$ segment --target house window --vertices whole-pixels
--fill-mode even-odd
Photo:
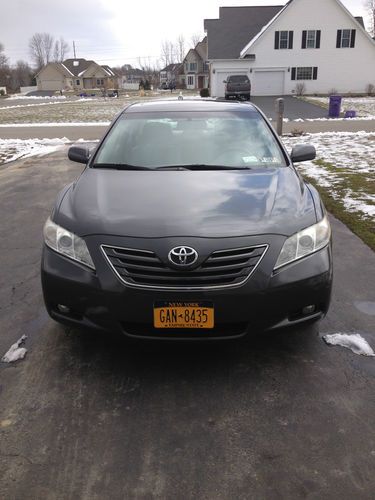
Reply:
[[[203,72],[206,73],[209,71],[209,64],[206,62],[204,62],[203,67]]]
[[[187,84],[190,86],[193,86],[194,84],[194,76],[188,76],[187,80]]]
[[[189,71],[196,71],[197,69],[197,64],[195,61],[194,63],[190,63],[189,66]]]
[[[97,79],[96,82],[97,86],[103,86],[104,84],[104,79]]]
[[[79,86],[80,86],[80,81],[78,78],[76,81],[76,85]]]
[[[355,29],[351,30],[352,29],[344,29],[342,30],[337,30],[337,42],[336,47],[339,48],[355,48],[356,31]]]
[[[275,43],[274,47],[276,50],[281,49],[292,49],[293,47],[293,38],[294,32],[292,31],[276,31],[275,34]]]
[[[302,49],[316,49],[320,48],[321,30],[306,30],[302,32]]]
[[[318,74],[318,68],[316,67],[293,67],[292,70],[291,75],[291,79],[294,80],[317,80]]]

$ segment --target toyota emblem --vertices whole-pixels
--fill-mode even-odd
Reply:
[[[169,261],[175,265],[182,266],[189,266],[193,264],[197,261],[198,257],[198,253],[193,248],[185,246],[174,247],[169,253],[168,256]]]

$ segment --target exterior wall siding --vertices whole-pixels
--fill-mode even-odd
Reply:
[[[248,54],[255,55],[255,60],[245,59],[228,62],[212,61],[211,68],[211,94],[220,96],[223,91],[222,85],[215,75],[220,74],[221,79],[223,67],[235,72],[245,69],[249,77],[256,82],[256,71],[269,71],[272,79],[272,70],[285,72],[283,94],[295,94],[296,84],[303,82],[305,86],[305,92],[311,94],[326,94],[335,88],[339,93],[365,93],[368,84],[375,84],[375,45],[362,31],[356,21],[352,18],[337,4],[336,0],[295,0],[290,6],[248,50]],[[338,29],[356,29],[355,48],[336,48],[337,34]],[[303,33],[307,30],[321,30],[320,49],[302,49]],[[293,31],[293,49],[275,49],[275,31]],[[317,80],[292,80],[292,69],[296,67],[317,67]],[[262,89],[254,87],[253,95],[262,95]]]

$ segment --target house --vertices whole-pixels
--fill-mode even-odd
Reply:
[[[178,64],[173,63],[168,65],[163,69],[160,72],[160,85],[167,84],[171,82],[175,83],[177,85],[179,82],[179,78],[181,67],[181,63],[176,63]]]
[[[56,91],[63,90],[68,90],[83,91],[89,89],[117,89],[119,86],[119,77],[108,65],[99,65],[94,61],[77,58],[75,59],[68,59],[61,63],[49,63],[39,71],[36,76],[37,86],[38,90],[52,90]]]
[[[209,67],[207,63],[207,36],[202,41],[198,42],[194,49],[190,49],[183,61],[183,73],[181,76],[181,83],[188,89],[200,89],[208,87],[209,71]]]
[[[339,0],[291,0],[284,6],[240,7],[221,7],[219,19],[207,19],[204,23],[208,44],[208,59],[210,66],[210,84],[212,96],[223,97],[225,88],[224,82],[229,74],[247,74],[252,82],[252,95],[291,95],[302,91],[309,94],[326,94],[334,90],[340,93],[365,93],[368,84],[375,84],[375,42],[365,30],[362,18],[355,18]]]

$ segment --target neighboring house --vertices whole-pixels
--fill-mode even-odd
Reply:
[[[363,18],[354,18],[339,0],[291,0],[284,6],[244,7],[220,7],[220,19],[206,19],[204,25],[208,41],[208,58],[210,65],[210,84],[212,96],[223,97],[226,77],[232,74],[247,74],[252,82],[252,95],[288,95],[296,93],[303,86],[306,94],[326,94],[334,89],[340,93],[365,93],[368,84],[375,84],[375,42],[364,29]]]
[[[140,81],[145,79],[145,72],[142,70],[138,68],[133,68],[130,64],[126,64],[121,67],[123,85],[126,84],[135,84],[139,85]]]
[[[95,61],[76,58],[78,59],[68,59],[61,63],[49,63],[43,68],[39,72],[36,76],[38,90],[52,90],[56,91],[63,90],[70,90],[83,91],[87,89],[115,89],[119,87],[119,77],[108,65],[99,65]]]
[[[179,82],[179,76],[181,72],[181,65],[180,63],[174,64],[170,64],[160,71],[160,85],[165,84],[163,83],[167,84],[171,82],[175,83],[177,85]]]
[[[181,76],[181,83],[185,85],[187,89],[200,89],[208,87],[209,75],[209,67],[207,63],[207,36],[200,42],[198,42],[194,49],[190,49],[183,61],[183,73]]]

